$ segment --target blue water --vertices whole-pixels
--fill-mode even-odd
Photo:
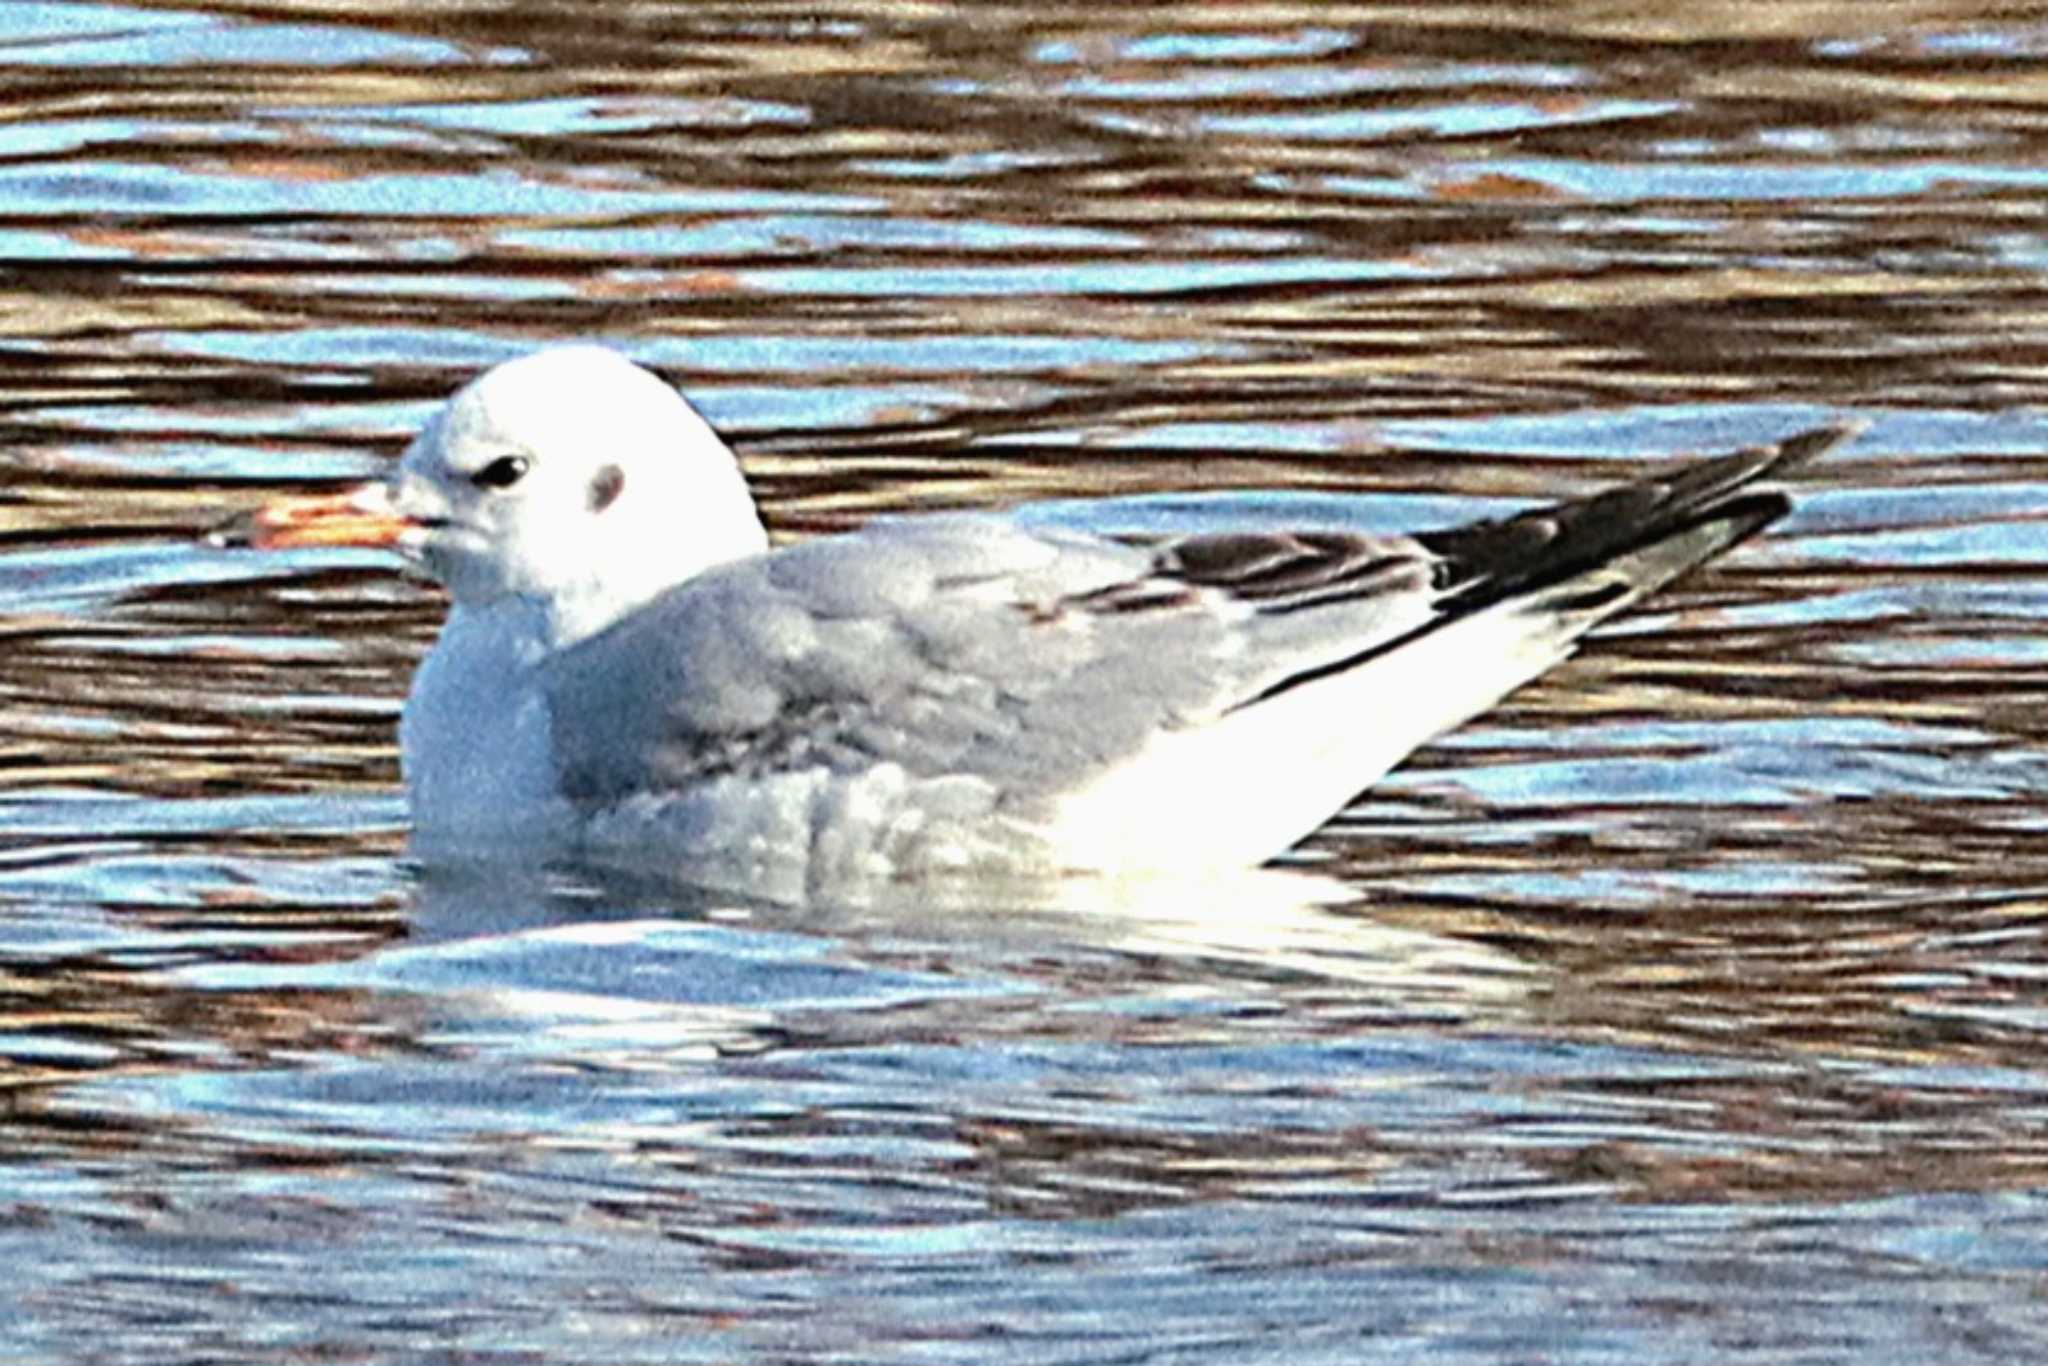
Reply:
[[[171,3],[0,6],[0,265],[17,284],[0,370],[10,430],[0,514],[0,1362],[571,1361],[1131,1362],[2032,1360],[2042,1355],[2044,927],[2034,795],[2048,785],[2040,538],[2048,465],[2038,350],[2039,26],[1936,4],[1863,36],[1803,10],[1754,35],[1723,14],[1345,13],[1314,5],[1197,14],[1061,7],[491,10]],[[391,727],[440,599],[376,554],[224,552],[203,531],[274,490],[374,475],[443,393],[480,366],[564,337],[600,338],[665,371],[737,442],[775,534],[794,540],[883,514],[1025,503],[1058,524],[1157,530],[1225,524],[1432,527],[1590,488],[1664,459],[1856,417],[1869,429],[1797,481],[1793,516],[1367,792],[1276,875],[1031,907],[992,886],[873,905],[785,904],[578,866],[453,868],[409,853]]]

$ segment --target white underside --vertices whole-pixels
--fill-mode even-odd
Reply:
[[[535,668],[544,653],[530,622],[516,611],[476,612],[454,608],[434,646],[417,671],[400,723],[401,759],[414,828],[436,836],[505,835],[558,828],[568,817],[560,798],[551,753],[547,702],[535,683]]]
[[[1062,802],[1048,833],[1064,864],[1086,868],[1179,865],[1248,866],[1271,859],[1308,836],[1423,743],[1481,712],[1570,653],[1571,641],[1554,618],[1531,615],[1523,604],[1510,602],[1463,619],[1354,668],[1229,714],[1210,725],[1163,733],[1141,754]]]
[[[1554,619],[1511,603],[1476,614],[1347,671],[1231,713],[1211,724],[1162,733],[1149,747],[1046,812],[1012,814],[992,785],[969,775],[917,780],[892,763],[850,773],[805,768],[758,778],[720,777],[677,792],[647,793],[599,810],[573,810],[558,788],[550,747],[547,701],[533,680],[540,651],[520,620],[455,613],[419,672],[400,730],[415,829],[431,840],[564,840],[773,896],[816,895],[820,890],[964,871],[1042,873],[1250,867],[1275,856],[1312,832],[1421,743],[1483,710],[1569,653],[1569,632]]]

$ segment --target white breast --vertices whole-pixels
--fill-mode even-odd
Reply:
[[[415,828],[440,833],[511,833],[548,826],[562,818],[551,751],[547,700],[536,683],[536,665],[544,650],[524,612],[516,607],[478,612],[457,608],[452,612],[435,645],[415,675],[400,724],[402,764]]]

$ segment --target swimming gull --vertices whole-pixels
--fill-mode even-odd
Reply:
[[[1646,480],[1508,518],[1407,535],[1253,529],[1146,539],[1089,534],[998,514],[949,513],[894,519],[772,550],[734,455],[672,387],[613,351],[581,345],[545,349],[487,370],[434,413],[389,478],[338,494],[284,498],[239,519],[221,539],[259,546],[373,545],[392,548],[441,580],[453,601],[445,627],[413,680],[400,725],[403,771],[416,832],[446,839],[545,836],[733,870],[793,859],[813,884],[859,877],[901,879],[952,869],[1119,872],[1255,865],[1288,850],[1422,743],[1474,715],[1569,655],[1586,631],[1785,514],[1786,496],[1749,487],[1830,449],[1851,431],[1842,426],[1660,471]]]

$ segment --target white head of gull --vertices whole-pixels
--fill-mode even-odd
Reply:
[[[535,641],[556,650],[600,630],[659,592],[717,564],[763,553],[769,545],[750,494],[730,449],[674,389],[617,353],[594,345],[548,349],[493,368],[463,388],[432,417],[404,455],[395,478],[382,485],[391,512],[417,527],[417,553],[448,590],[458,612],[528,612]]]
[[[549,707],[537,673],[544,661],[618,621],[664,590],[718,564],[765,553],[768,540],[730,448],[670,385],[611,349],[578,344],[547,349],[493,367],[462,388],[425,423],[391,477],[332,497],[281,500],[255,515],[258,543],[387,545],[420,564],[448,590],[452,608],[439,638],[413,682],[400,726],[403,763],[415,825],[429,832],[524,834],[561,823],[549,744]]]
[[[1238,530],[1133,543],[986,514],[901,518],[772,552],[734,456],[666,383],[611,351],[572,345],[496,366],[463,388],[427,424],[389,479],[336,495],[281,500],[243,520],[237,539],[260,545],[372,544],[393,547],[441,579],[453,601],[447,624],[413,682],[400,731],[414,826],[423,836],[562,836],[724,879],[753,879],[772,866],[809,888],[973,868],[1025,873],[1247,867],[1286,851],[1415,748],[1566,657],[1586,631],[1786,513],[1786,497],[1748,486],[1813,458],[1848,434],[1841,426],[1670,469],[1644,481],[1506,519],[1411,535]]]

